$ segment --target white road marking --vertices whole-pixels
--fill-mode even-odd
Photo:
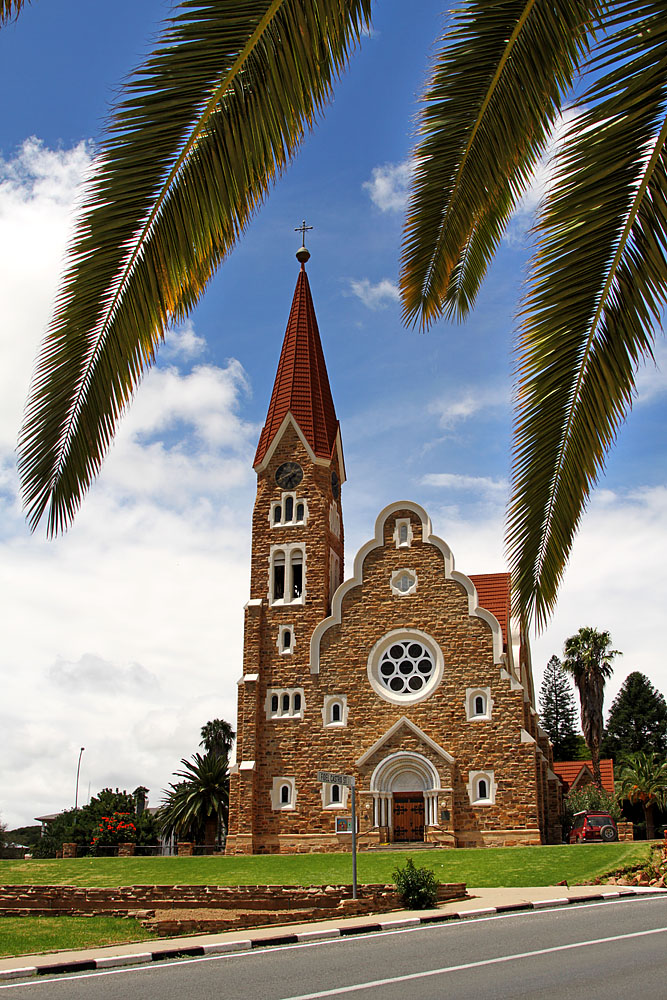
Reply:
[[[662,933],[667,933],[667,927],[603,938],[505,956],[469,963],[378,980],[366,982],[319,992],[286,997],[282,1000],[319,1000],[323,998],[342,995],[394,984],[443,975],[448,973],[467,970],[581,948]]]
[[[125,967],[80,973],[73,972],[56,976],[42,976],[26,981],[0,983],[0,990],[32,986],[43,986],[56,982],[70,981],[74,976],[78,980],[120,974],[136,974],[174,969],[175,965],[181,966],[204,962],[260,957],[274,951],[319,947],[323,945],[337,945],[370,937],[376,938],[401,934],[411,934],[426,930],[460,928],[466,924],[470,928],[482,922],[524,918],[564,911],[561,907],[556,910],[536,910],[515,911],[489,916],[482,916],[468,922],[461,920],[445,921],[397,930],[373,931],[351,936],[346,935],[335,938],[262,948],[258,947],[243,951],[224,954],[210,954],[185,959],[151,962],[143,966]],[[621,902],[632,902],[638,905],[664,900],[664,896],[655,895],[640,897],[627,894],[615,899],[576,904],[577,910],[615,905]],[[283,1000],[299,1000],[290,997]]]

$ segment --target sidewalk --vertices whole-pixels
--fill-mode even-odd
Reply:
[[[618,886],[550,886],[526,888],[477,888],[469,890],[470,899],[442,904],[437,909],[416,911],[403,910],[381,915],[376,919],[368,915],[302,924],[293,924],[177,938],[161,939],[74,951],[65,951],[0,959],[0,982],[34,976],[100,969],[126,965],[145,964],[179,956],[193,956],[249,950],[253,948],[331,938],[508,912],[536,909],[556,905],[643,895],[667,895],[667,889]]]

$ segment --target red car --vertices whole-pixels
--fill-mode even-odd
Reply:
[[[609,813],[599,811],[586,811],[575,814],[573,826],[570,832],[569,839],[570,844],[577,843],[587,843],[596,841],[613,842],[618,840],[618,831],[615,821]]]

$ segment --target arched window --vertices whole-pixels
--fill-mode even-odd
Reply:
[[[347,726],[348,720],[347,695],[331,694],[324,697],[322,708],[322,712],[323,726],[341,728]]]
[[[341,709],[341,704],[338,702],[334,702],[331,706],[331,721],[334,723],[340,723],[342,714]]]
[[[477,695],[474,700],[474,711],[475,715],[481,715],[485,714],[486,706],[484,697],[481,695]]]
[[[286,496],[284,505],[285,515],[285,521],[289,522],[293,521],[294,502],[294,498],[291,496]]]
[[[408,528],[407,524],[401,524],[399,530],[399,544],[406,544],[408,541]]]
[[[341,786],[337,784],[333,784],[331,788],[331,803],[339,803],[341,800]]]
[[[301,694],[296,692],[293,697],[293,713],[295,714],[301,712]]]
[[[493,700],[491,696],[491,687],[483,688],[467,688],[465,696],[465,708],[467,720],[476,723],[483,723],[492,719]]]
[[[303,522],[304,518],[304,506],[303,502],[299,502],[296,507],[296,522]]]
[[[287,784],[282,784],[280,791],[280,801],[281,805],[288,805],[291,800],[291,787]]]
[[[280,505],[275,505],[273,512],[273,518],[274,524],[279,524],[281,521],[281,509]]]
[[[283,551],[274,552],[273,561],[272,600],[284,600],[285,592],[285,555]]]
[[[279,698],[277,694],[273,694],[271,698],[271,710],[272,714],[277,714],[279,707]]]
[[[286,692],[282,697],[282,710],[283,714],[290,714],[290,695]]]
[[[279,776],[272,779],[272,786],[270,794],[271,800],[271,805],[273,810],[284,810],[293,811],[296,809],[297,797],[297,788],[295,778],[286,776]]]
[[[495,804],[497,787],[493,770],[469,772],[469,780],[467,786],[470,801],[473,806],[491,806]]]
[[[282,638],[283,642],[283,649],[290,649],[292,642],[292,636],[291,631],[288,627],[283,632]]]
[[[293,600],[302,596],[303,588],[303,553],[299,550],[293,550],[291,558],[291,596]]]

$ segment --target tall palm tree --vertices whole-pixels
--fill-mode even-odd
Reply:
[[[536,254],[518,333],[513,483],[506,536],[521,617],[543,624],[552,610],[576,529],[611,444],[632,402],[637,364],[650,356],[667,289],[667,68],[667,10],[656,0],[471,0],[451,15],[423,102],[402,257],[401,289],[406,321],[426,327],[443,315],[461,318],[471,309],[495,249],[574,90],[580,99],[563,142],[556,177],[538,218]],[[69,253],[69,264],[32,386],[18,452],[24,499],[33,528],[45,515],[50,534],[67,528],[103,459],[118,420],[157,349],[167,324],[187,315],[317,115],[369,18],[371,0],[181,0],[167,24],[158,48],[129,81],[111,122]],[[2,0],[4,17],[19,11],[21,0]]]
[[[626,799],[633,803],[641,803],[644,811],[648,839],[653,839],[655,835],[655,809],[667,807],[667,760],[656,753],[637,752],[626,756],[615,788],[619,798]]]
[[[603,790],[600,769],[600,746],[603,730],[603,707],[605,682],[613,672],[611,662],[619,653],[611,648],[611,639],[608,631],[598,631],[589,627],[581,627],[577,633],[566,640],[564,646],[563,669],[572,675],[579,694],[581,711],[581,724],[584,737],[591,753],[594,781],[598,789]]]
[[[170,784],[158,816],[160,830],[163,835],[189,836],[208,845],[215,845],[219,830],[226,828],[228,812],[229,782],[228,763],[226,757],[216,754],[203,755],[195,753],[191,761],[184,759],[180,761],[185,769],[174,773],[181,781]]]
[[[207,754],[218,754],[228,759],[230,754],[233,743],[236,737],[236,733],[231,725],[223,719],[215,719],[206,723],[201,730],[201,735],[202,739],[199,745],[204,747]]]

